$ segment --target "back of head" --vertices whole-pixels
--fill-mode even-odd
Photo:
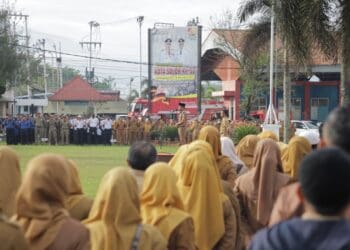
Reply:
[[[128,224],[138,223],[140,221],[139,210],[139,195],[136,181],[128,169],[124,167],[116,167],[106,173],[102,179],[95,198],[94,203],[86,223],[97,221],[104,221],[111,224],[115,223],[118,226]]]
[[[134,143],[133,143],[129,150],[128,157],[128,162],[131,167],[132,168],[138,170],[144,171],[152,164],[157,161],[157,153],[156,149],[151,143],[144,141],[138,141]]]
[[[339,107],[332,111],[329,115],[325,123],[324,128],[324,138],[326,142],[329,146],[335,146],[339,147],[350,154],[350,118],[349,111],[343,107]]]
[[[329,148],[327,149],[323,149],[312,153],[304,159],[301,165],[299,173],[299,180],[301,184],[301,190],[306,200],[315,208],[317,212],[323,215],[340,215],[340,214],[350,202],[350,159],[344,151],[334,148]]]
[[[106,249],[125,249],[130,248],[137,227],[141,222],[139,196],[137,184],[135,179],[129,169],[125,167],[117,167],[107,172],[102,179],[92,206],[88,219],[83,222],[89,228],[91,239],[91,249],[101,249],[101,245]]]
[[[266,139],[268,138],[274,140],[276,142],[278,142],[279,141],[276,134],[274,132],[270,131],[266,131],[262,132],[257,136],[261,139]]]
[[[255,150],[253,161],[253,165],[254,169],[263,168],[268,168],[270,169],[266,172],[272,172],[276,171],[283,172],[282,166],[280,149],[274,140],[268,138],[264,139],[263,139],[258,142]]]
[[[238,157],[242,160],[249,169],[252,168],[253,157],[256,146],[260,139],[258,136],[254,135],[247,135],[240,141],[236,148],[237,153]]]
[[[23,182],[18,192],[17,201],[17,213],[19,216],[35,218],[38,217],[43,216],[51,206],[64,207],[64,201],[68,194],[69,174],[66,160],[63,156],[47,153],[35,157],[28,163],[26,172],[23,179]]]
[[[5,146],[1,146],[0,149],[0,213],[4,213],[6,216],[11,217],[15,212],[15,197],[19,187],[21,183],[21,175],[19,163],[19,159],[17,154],[14,150],[9,147]]]
[[[194,221],[196,245],[201,249],[211,249],[223,235],[225,230],[222,203],[223,203],[219,180],[216,175],[215,169],[212,165],[210,158],[204,149],[196,148],[189,149],[183,160],[183,166],[177,185],[184,204],[185,211],[191,214]]]
[[[158,162],[150,166],[145,172],[143,188],[140,199],[141,203],[141,208],[143,221],[148,224],[155,225],[163,218],[169,215],[171,209],[175,208],[183,210],[183,204],[180,195],[176,186],[177,179],[175,173],[172,169],[168,164],[162,162]]]
[[[219,131],[216,127],[212,126],[204,126],[200,131],[198,137],[199,140],[202,140],[208,142],[211,146],[216,159],[221,155],[221,148],[220,135]]]

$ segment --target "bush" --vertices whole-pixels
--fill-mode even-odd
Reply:
[[[251,134],[256,135],[260,133],[260,129],[255,125],[243,123],[236,125],[235,127],[232,136],[234,143],[236,146],[240,141],[240,140],[246,136]]]
[[[161,135],[161,131],[159,130],[151,130],[150,132],[150,136],[151,140],[156,140],[160,139]]]
[[[177,127],[173,126],[166,126],[165,128],[164,126],[163,133],[163,138],[166,139],[171,139],[169,140],[174,141],[177,137],[178,139],[178,131]]]

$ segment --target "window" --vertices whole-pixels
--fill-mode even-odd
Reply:
[[[24,112],[28,112],[28,106],[23,106],[23,110]]]
[[[322,121],[324,121],[326,118],[329,112],[329,99],[327,98],[312,98],[311,101],[311,120]]]

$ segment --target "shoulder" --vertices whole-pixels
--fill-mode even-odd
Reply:
[[[142,232],[143,236],[144,236],[149,239],[153,242],[159,241],[162,242],[166,242],[165,238],[163,236],[158,229],[151,225],[147,224],[142,224]]]
[[[299,219],[293,219],[291,220],[282,222],[270,228],[266,228],[259,231],[254,237],[252,241],[249,249],[253,250],[264,249],[297,249],[303,244],[302,239],[297,232],[300,231],[301,226],[302,228],[303,221]]]

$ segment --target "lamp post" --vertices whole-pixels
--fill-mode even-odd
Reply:
[[[138,16],[137,19],[137,21],[139,25],[139,54],[140,58],[139,71],[139,82],[140,80],[139,87],[139,97],[141,97],[142,79],[142,24],[144,20],[144,16]]]

